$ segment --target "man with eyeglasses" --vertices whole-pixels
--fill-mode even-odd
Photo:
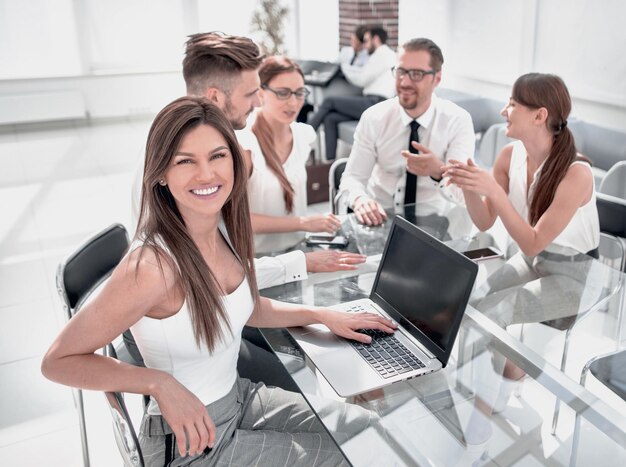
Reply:
[[[399,211],[405,203],[434,202],[455,196],[453,187],[446,187],[442,179],[442,167],[450,158],[466,160],[474,155],[475,136],[470,115],[454,103],[436,97],[433,92],[441,80],[443,57],[440,48],[430,39],[420,38],[408,41],[400,48],[397,65],[392,68],[390,75],[395,78],[396,97],[374,105],[364,112],[355,131],[353,147],[340,186],[340,193],[354,211],[359,222],[368,225],[380,225],[387,217],[385,209]]]
[[[249,38],[211,32],[191,35],[186,44],[185,57],[183,61],[183,74],[188,96],[204,96],[222,110],[235,130],[243,129],[246,125],[247,118],[260,103],[258,94],[260,82],[257,70],[264,58],[256,44]],[[308,278],[307,272],[326,272],[349,268],[335,251],[320,251],[304,253],[298,250],[273,257],[267,256],[254,260],[258,287],[263,288]],[[263,348],[265,344],[256,331],[245,327],[238,365],[240,374],[256,382],[260,381],[294,391],[298,389],[275,356]],[[134,218],[138,219],[143,168],[143,163],[134,182],[132,197]],[[131,333],[127,331],[124,335],[124,340],[130,353],[138,361],[142,360]]]
[[[358,120],[366,109],[394,95],[393,79],[389,74],[389,68],[395,64],[396,56],[394,51],[386,44],[387,38],[387,32],[381,26],[375,26],[367,29],[364,34],[364,44],[370,55],[366,65],[360,66],[343,63],[341,69],[347,81],[356,86],[363,88],[363,96],[333,96],[325,98],[318,110],[308,122],[316,131],[323,122],[325,135],[326,159],[330,160],[335,159],[336,155],[338,132],[338,124],[343,121]]]

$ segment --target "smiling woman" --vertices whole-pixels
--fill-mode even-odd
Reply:
[[[165,172],[162,186],[167,186],[175,199],[178,208],[184,218],[188,219],[194,215],[198,215],[204,217],[219,214],[230,195],[233,187],[233,157],[224,138],[219,131],[208,125],[200,125],[189,131],[182,141],[179,149],[174,155],[168,168]]]
[[[250,158],[251,172],[248,186],[252,223],[255,234],[255,246],[258,253],[271,253],[293,247],[304,238],[304,232],[335,232],[340,226],[340,220],[332,214],[307,216],[307,195],[306,190],[307,174],[305,166],[316,137],[313,127],[295,121],[308,93],[304,85],[303,72],[295,62],[287,57],[274,56],[266,58],[259,70],[261,89],[259,93],[262,106],[249,127],[251,131],[243,132],[240,139],[246,148],[251,150]]]
[[[140,443],[146,466],[182,464],[200,466],[216,465],[222,458],[241,466],[255,462],[262,465],[344,465],[343,456],[300,395],[238,377],[236,368],[243,326],[282,327],[323,324],[342,337],[370,343],[371,338],[355,330],[371,328],[393,333],[394,323],[368,313],[350,314],[277,302],[259,296],[253,267],[252,231],[246,191],[247,168],[232,128],[224,114],[204,97],[184,97],[171,103],[157,115],[147,139],[139,229],[133,244],[98,296],[73,317],[45,355],[41,368],[45,376],[63,384],[89,389],[151,395],[141,426]],[[141,369],[95,353],[130,327],[146,367]]]

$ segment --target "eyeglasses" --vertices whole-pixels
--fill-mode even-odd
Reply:
[[[266,85],[260,87],[265,90],[271,91],[280,100],[287,100],[293,95],[299,100],[303,100],[310,94],[309,90],[305,88],[301,88],[295,91],[290,90],[292,89],[285,88],[273,89]]]
[[[392,74],[396,79],[401,80],[406,74],[413,82],[421,82],[426,75],[434,75],[438,72],[435,70],[409,69],[405,69],[401,67],[392,67],[391,70]]]

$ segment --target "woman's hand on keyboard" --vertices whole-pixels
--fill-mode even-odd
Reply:
[[[351,313],[341,312],[327,309],[322,311],[321,316],[321,322],[329,328],[335,335],[367,344],[371,343],[371,337],[357,331],[360,329],[377,329],[389,333],[393,333],[397,327],[396,323],[379,315],[370,313]]]

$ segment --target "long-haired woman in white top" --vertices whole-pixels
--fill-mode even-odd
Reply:
[[[311,465],[313,459],[333,465],[343,464],[342,456],[304,403],[302,396],[237,377],[236,366],[243,324],[260,327],[293,326],[322,322],[338,335],[366,342],[370,339],[354,330],[371,327],[393,332],[393,323],[369,314],[348,315],[325,309],[279,303],[259,296],[252,261],[254,252],[246,191],[247,173],[245,162],[232,129],[222,112],[203,98],[185,97],[168,104],[156,117],[148,137],[138,233],[132,249],[115,270],[101,293],[68,323],[46,354],[41,368],[46,377],[63,384],[93,390],[130,392],[150,395],[151,401],[142,423],[140,441],[147,465],[215,465],[222,458],[240,465]],[[98,354],[98,350],[131,326],[147,368],[132,366]]]
[[[579,308],[583,286],[591,260],[587,253],[593,254],[599,243],[599,226],[593,179],[589,161],[577,154],[572,133],[566,125],[571,107],[570,95],[562,79],[552,74],[530,73],[522,76],[515,82],[510,100],[502,111],[507,123],[506,135],[519,140],[504,147],[496,160],[491,173],[476,166],[472,162],[450,161],[444,175],[463,190],[467,208],[476,226],[481,230],[487,230],[499,217],[511,237],[521,250],[480,289],[471,303],[502,326],[523,322],[537,322],[575,314]],[[518,379],[523,373],[508,363],[503,374],[512,379]],[[502,371],[503,361],[495,365],[497,371]]]
[[[477,167],[470,161],[466,164],[456,161],[448,167],[446,174],[451,181],[463,189],[467,206],[474,223],[482,230],[490,228],[499,216],[510,235],[524,254],[530,257],[535,256],[552,244],[570,247],[584,254],[598,247],[599,231],[594,200],[593,179],[588,160],[577,154],[572,133],[566,125],[571,106],[571,100],[566,86],[559,77],[547,74],[531,73],[522,76],[514,84],[511,99],[502,112],[507,122],[506,136],[520,140],[505,147],[498,156],[491,173]]]
[[[262,107],[250,119],[251,133],[242,141],[245,148],[251,150],[251,173],[249,183],[249,196],[253,230],[255,234],[255,245],[258,253],[269,253],[292,247],[304,238],[304,232],[334,232],[341,226],[338,217],[332,214],[327,214],[307,216],[307,196],[306,187],[307,179],[306,164],[316,137],[312,126],[295,121],[309,91],[304,86],[304,75],[297,63],[284,56],[271,56],[266,58],[259,69],[261,88],[259,92]]]

